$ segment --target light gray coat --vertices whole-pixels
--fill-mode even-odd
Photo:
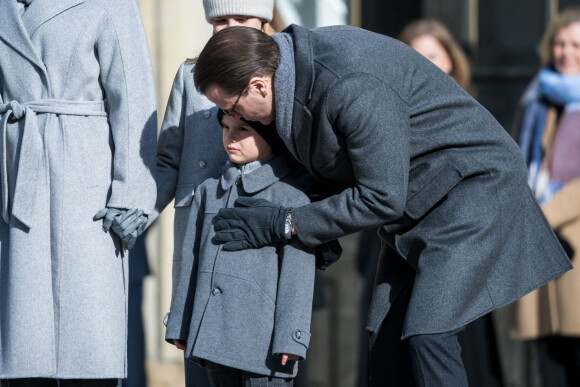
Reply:
[[[409,47],[393,39],[352,27],[330,27],[311,30],[294,25],[285,30],[292,38],[291,55],[283,49],[280,62],[291,60],[296,77],[295,85],[285,85],[294,90],[291,133],[298,159],[315,176],[342,193],[292,211],[298,238],[307,245],[315,245],[351,232],[382,225],[381,238],[406,261],[387,255],[380,257],[368,328],[376,333],[401,287],[413,279],[397,268],[405,264],[415,273],[412,294],[404,319],[403,337],[451,331],[494,309],[510,303],[572,268],[569,261],[527,186],[527,170],[519,148],[492,115],[457,85],[451,78]],[[285,90],[276,84],[276,97]]]
[[[185,231],[189,222],[190,209],[196,187],[210,177],[219,177],[228,158],[222,143],[222,128],[216,117],[217,107],[195,88],[192,76],[196,65],[192,62],[184,62],[180,66],[173,83],[159,137],[156,173],[157,191],[156,216],[175,198],[174,233],[173,280],[174,291],[183,256],[191,258],[193,247],[193,238],[186,238]]]
[[[209,179],[196,189],[187,235],[194,240],[193,256],[183,261],[172,300],[166,335],[166,340],[179,339],[188,341],[186,356],[197,360],[201,359],[260,374],[281,377],[295,376],[297,367],[294,361],[282,367],[278,353],[296,354],[305,359],[310,337],[310,323],[315,265],[313,248],[306,248],[298,239],[289,244],[232,252],[222,251],[220,246],[211,240],[215,234],[213,220],[220,208],[231,207],[239,196],[251,196],[268,200],[286,206],[300,206],[309,202],[307,196],[295,187],[296,183],[285,157],[276,157],[261,166],[256,162],[246,165],[243,174],[235,164],[230,164],[220,179]]]
[[[118,239],[102,231],[102,221],[92,221],[96,212],[105,207],[129,208],[138,207],[151,214],[155,201],[155,183],[153,177],[156,143],[156,109],[153,76],[147,43],[137,3],[133,0],[35,0],[26,8],[15,0],[0,0],[0,126],[4,140],[0,144],[3,216],[0,223],[0,378],[40,377],[59,378],[118,378],[126,376],[127,256],[118,250]]]

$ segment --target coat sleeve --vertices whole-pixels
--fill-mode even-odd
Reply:
[[[205,195],[203,189],[203,185],[201,189],[194,194],[195,201],[191,207],[190,220],[184,234],[195,238],[193,252],[193,254],[185,252],[178,254],[174,254],[174,260],[172,267],[172,295],[169,315],[167,323],[165,340],[173,345],[173,339],[187,340],[193,311],[195,293],[197,281],[197,272],[201,232],[203,227],[205,207]],[[182,257],[177,260],[175,257]]]
[[[545,215],[552,228],[556,230],[570,222],[577,220],[580,216],[580,178],[576,178],[567,184],[554,195],[555,196],[541,207]]]
[[[291,243],[279,247],[279,253],[281,257],[281,265],[276,306],[272,354],[293,354],[305,359],[310,339],[310,328],[314,282],[315,264],[314,249],[307,247],[296,239]]]
[[[118,208],[141,208],[149,215],[155,206],[156,188],[153,174],[155,162],[157,130],[156,101],[153,74],[147,41],[137,2],[133,0],[122,1],[102,0],[101,3],[108,16],[108,24],[104,25],[98,38],[96,49],[99,62],[101,79],[113,142],[113,163],[111,195],[106,206]]]
[[[403,215],[405,206],[410,162],[409,148],[410,110],[405,102],[387,85],[381,80],[367,74],[353,74],[337,82],[329,91],[323,107],[327,119],[339,141],[343,143],[343,148],[352,166],[354,175],[354,183],[342,191],[321,201],[293,209],[292,214],[298,238],[308,246],[313,246],[368,228],[391,222]]]
[[[185,114],[184,81],[183,77],[185,62],[180,67],[175,77],[167,105],[164,118],[159,136],[157,154],[156,174],[157,186],[157,200],[155,209],[158,214],[174,199],[178,180],[182,149],[184,138]]]

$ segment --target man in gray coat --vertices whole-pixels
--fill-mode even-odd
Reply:
[[[310,247],[369,227],[379,227],[384,247],[394,249],[398,254],[381,254],[367,328],[374,334],[372,386],[409,385],[458,386],[467,384],[456,334],[468,323],[481,315],[512,302],[571,268],[569,261],[527,187],[526,168],[519,149],[495,119],[448,76],[422,56],[398,41],[354,27],[330,27],[311,30],[294,25],[271,37],[259,32],[233,28],[214,35],[199,56],[195,74],[196,87],[221,109],[234,111],[248,120],[276,124],[277,132],[291,152],[315,177],[334,189],[336,194],[318,202],[291,209],[289,217],[282,216],[289,208],[248,204],[220,211],[216,222],[216,239],[232,250],[257,247],[287,240],[286,231]],[[260,221],[270,227],[251,227]]]
[[[155,163],[156,141],[156,104],[152,69],[146,37],[136,0],[0,0],[0,150],[1,208],[0,231],[0,379],[9,379],[9,386],[113,386],[126,374],[128,256],[120,239],[112,233],[106,233],[117,215],[128,209],[139,208],[141,213],[150,214],[155,204],[156,188],[152,172]]]

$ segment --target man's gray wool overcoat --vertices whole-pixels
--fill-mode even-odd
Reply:
[[[142,21],[136,0],[35,0],[28,6],[14,0],[0,0],[0,126],[3,138],[0,143],[2,212],[0,223],[0,378],[42,377],[57,378],[120,378],[126,376],[126,343],[127,255],[118,250],[120,241],[110,233],[102,232],[102,221],[92,221],[96,212],[105,207],[127,208],[138,207],[151,214],[155,201],[155,183],[153,177],[156,143],[156,109],[152,69]]]
[[[188,341],[186,356],[195,359],[201,359],[260,374],[281,377],[296,376],[296,363],[291,361],[284,366],[280,364],[281,358],[273,354],[285,353],[294,354],[305,358],[310,339],[310,325],[315,267],[314,250],[295,240],[288,244],[232,252],[224,251],[212,240],[215,233],[213,220],[220,208],[231,207],[239,196],[250,196],[271,201],[284,206],[300,206],[308,203],[310,199],[297,187],[300,177],[292,173],[285,156],[271,158],[267,163],[256,162],[246,165],[243,173],[231,162],[221,177],[208,179],[196,189],[189,223],[185,233],[193,242],[193,253],[183,256],[173,293],[165,340],[179,339]]]
[[[412,293],[404,320],[403,338],[418,334],[431,334],[451,331],[494,309],[512,302],[570,269],[569,261],[527,186],[527,171],[519,148],[493,116],[457,85],[450,77],[408,46],[391,38],[348,26],[337,26],[311,30],[294,25],[284,30],[292,40],[293,59],[289,59],[296,74],[295,85],[285,85],[293,89],[292,133],[298,160],[318,178],[333,187],[343,189],[340,193],[310,205],[294,209],[292,213],[298,237],[307,245],[315,245],[361,229],[381,226],[381,238],[407,262],[398,262],[388,254],[380,257],[368,328],[376,333],[398,292],[412,279],[396,267],[407,264],[415,272]],[[276,95],[285,91],[276,84]]]

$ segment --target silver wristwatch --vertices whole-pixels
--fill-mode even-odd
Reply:
[[[285,221],[285,227],[284,232],[285,230],[285,236],[287,240],[290,240],[292,236],[292,227],[291,212],[289,211],[286,216]]]

